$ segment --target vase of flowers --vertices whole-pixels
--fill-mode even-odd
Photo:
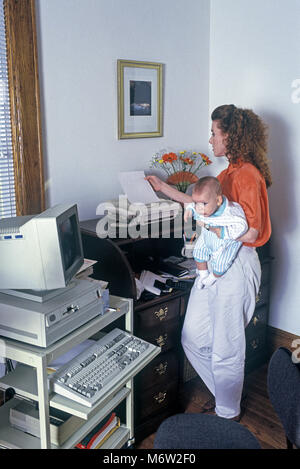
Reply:
[[[176,186],[177,189],[182,192],[186,192],[189,185],[195,183],[198,179],[197,172],[203,167],[212,163],[210,159],[203,153],[183,150],[177,153],[173,152],[159,152],[152,158],[151,167],[155,167],[164,170],[167,175],[166,183]]]

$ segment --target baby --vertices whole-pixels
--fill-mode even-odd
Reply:
[[[187,205],[184,217],[185,223],[192,214],[199,224],[203,227],[195,245],[193,255],[197,265],[197,274],[196,285],[199,289],[213,285],[218,277],[222,276],[229,268],[233,262],[242,244],[242,242],[236,240],[245,233],[248,229],[246,218],[243,209],[238,203],[229,201],[222,193],[221,186],[217,178],[208,176],[198,180],[194,187],[192,195],[193,203]],[[220,236],[219,238],[211,228],[219,228]],[[210,261],[212,272],[208,272],[207,261]]]

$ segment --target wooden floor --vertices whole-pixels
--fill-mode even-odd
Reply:
[[[270,402],[268,396],[266,380],[267,380],[267,364],[261,368],[253,372],[246,377],[245,381],[247,396],[244,401],[242,417],[240,423],[249,429],[256,437],[261,445],[262,449],[282,449],[286,448],[285,437],[282,426],[276,415]],[[210,394],[203,383],[199,378],[195,378],[184,384],[180,398],[185,409],[185,412],[195,413],[199,412],[201,407],[207,400]],[[152,449],[155,434],[152,434],[137,445],[136,449]]]

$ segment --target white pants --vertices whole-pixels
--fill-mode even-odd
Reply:
[[[245,328],[251,319],[255,308],[256,298],[259,289],[261,274],[261,269],[259,259],[255,249],[243,245],[229,270],[210,287],[199,290],[194,286],[191,291],[182,333],[182,344],[186,355],[191,364],[211,392],[215,396],[216,404],[215,410],[218,415],[225,418],[231,418],[237,416],[240,412],[240,403],[244,378],[245,344]]]

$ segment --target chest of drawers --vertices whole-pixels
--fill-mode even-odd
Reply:
[[[271,279],[271,274],[272,258],[269,256],[264,257],[260,256],[261,266],[262,272],[260,289],[256,299],[256,307],[252,318],[246,329],[246,358],[245,369],[246,373],[250,372],[261,365],[266,361],[268,356],[267,335],[267,328],[269,312],[270,285]]]
[[[136,308],[135,315],[135,332],[148,341],[161,347],[161,354],[142,371],[135,381],[136,409],[136,420],[137,438],[142,439],[156,428],[157,420],[178,411],[178,394],[180,382],[180,370],[181,348],[180,342],[181,328],[181,319],[184,314],[186,306],[186,301],[185,296],[177,293],[175,298],[162,298],[156,305],[144,308]]]

